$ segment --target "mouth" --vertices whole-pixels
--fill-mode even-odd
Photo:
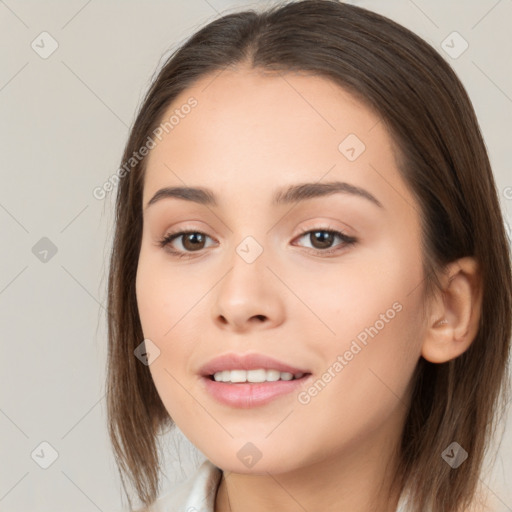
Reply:
[[[242,370],[228,370],[201,377],[201,382],[205,393],[222,405],[238,409],[249,409],[263,406],[277,400],[294,399],[303,388],[307,386],[312,377],[310,372],[302,372],[295,374],[288,372],[280,372],[276,370],[257,369],[248,371]]]
[[[248,383],[252,384],[268,382],[289,381],[299,380],[311,375],[309,372],[298,372],[294,373],[290,372],[283,372],[276,369],[271,369],[259,368],[249,370],[239,369],[219,371],[206,376],[210,380],[217,382],[236,384],[241,383]]]
[[[252,353],[239,354],[233,353],[226,353],[211,360],[199,369],[200,381],[206,394],[221,404],[237,408],[250,408],[263,405],[279,398],[284,399],[285,394],[289,396],[303,386],[312,377],[312,373],[303,368],[299,368],[264,354]]]

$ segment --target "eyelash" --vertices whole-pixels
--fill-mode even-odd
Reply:
[[[349,247],[358,242],[357,238],[349,236],[342,232],[330,227],[325,228],[316,228],[304,230],[295,238],[301,239],[304,235],[316,232],[325,232],[339,237],[343,243],[338,245],[333,248],[324,250],[320,249],[310,249],[327,256],[340,251],[340,247]],[[158,241],[158,245],[171,253],[174,257],[183,258],[194,257],[194,253],[198,253],[201,251],[193,251],[183,252],[171,248],[169,244],[173,241],[181,236],[189,234],[199,234],[211,238],[206,234],[200,231],[192,230],[180,231],[168,234]]]

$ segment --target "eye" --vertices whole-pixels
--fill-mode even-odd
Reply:
[[[319,251],[323,254],[330,254],[339,250],[344,247],[353,245],[357,242],[356,238],[347,235],[337,230],[331,229],[318,228],[316,229],[304,231],[298,238],[299,239],[306,238],[311,244],[310,248]],[[333,244],[337,237],[342,242],[333,247]]]
[[[206,247],[205,244],[206,240],[210,236],[198,231],[179,231],[181,232],[171,233],[167,235],[157,243],[160,247],[164,247],[172,253],[179,257],[185,257],[189,255],[187,253],[200,251]],[[176,241],[180,243],[178,248],[172,245]]]
[[[166,249],[174,256],[179,258],[186,257],[192,257],[194,252],[198,252],[210,246],[206,244],[207,239],[213,239],[204,233],[197,231],[180,231],[168,234],[158,242],[159,246]],[[357,239],[347,235],[337,230],[329,228],[318,228],[310,230],[304,231],[295,239],[307,238],[311,244],[310,248],[324,255],[328,255],[337,252],[345,247],[350,246],[356,243]],[[336,239],[342,241],[333,247]]]

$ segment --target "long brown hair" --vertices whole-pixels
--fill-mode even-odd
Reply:
[[[275,73],[302,71],[330,79],[353,94],[382,118],[396,145],[400,173],[420,205],[426,297],[438,286],[437,276],[446,264],[464,256],[472,256],[479,262],[483,287],[481,319],[477,336],[466,352],[445,364],[433,364],[420,357],[414,378],[412,400],[402,435],[399,469],[395,481],[411,495],[413,511],[463,511],[473,500],[486,451],[505,402],[499,399],[508,396],[507,363],[510,348],[512,297],[510,253],[490,163],[472,104],[456,74],[435,50],[414,33],[381,15],[333,0],[306,0],[278,5],[263,12],[248,11],[228,14],[206,25],[169,57],[148,91],[130,133],[121,162],[126,163],[146,142],[175,98],[202,77],[226,68],[245,65]],[[107,390],[108,427],[123,486],[131,506],[123,474],[129,478],[141,502],[147,507],[158,497],[160,468],[159,437],[173,423],[155,388],[148,368],[134,356],[134,350],[143,340],[136,302],[135,281],[142,234],[142,196],[146,158],[141,158],[118,183],[115,228],[108,283],[108,347]],[[455,472],[441,457],[441,452],[455,440],[469,453],[469,457]]]

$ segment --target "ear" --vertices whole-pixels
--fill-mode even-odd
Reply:
[[[481,278],[479,267],[475,259],[470,257],[465,257],[449,264],[440,279],[442,289],[437,291],[427,319],[428,323],[422,347],[421,355],[427,360],[434,363],[443,363],[456,358],[468,349],[477,334],[480,320],[482,295]]]

